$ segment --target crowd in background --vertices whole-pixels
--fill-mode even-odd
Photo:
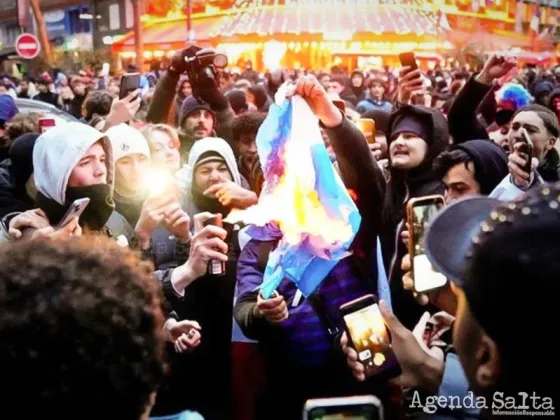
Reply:
[[[560,156],[556,148],[560,130],[560,68],[521,67],[514,57],[489,56],[480,72],[462,68],[352,70],[339,67],[323,70],[275,70],[261,74],[248,61],[242,73],[223,70],[215,76],[188,80],[183,53],[177,53],[168,69],[142,75],[139,89],[119,99],[119,78],[85,71],[70,75],[61,70],[15,78],[5,75],[0,82],[0,343],[0,371],[6,374],[3,409],[11,416],[72,418],[285,419],[301,418],[302,407],[309,398],[373,394],[383,401],[386,418],[421,417],[427,413],[410,407],[411,391],[420,390],[423,396],[506,393],[535,392],[559,402],[555,380],[560,369],[548,320],[559,288],[559,206]],[[338,263],[315,293],[324,301],[319,310],[311,298],[302,298],[295,284],[284,278],[275,296],[265,300],[258,292],[268,257],[283,235],[273,223],[260,230],[237,222],[223,228],[203,223],[212,213],[227,217],[233,209],[246,209],[258,203],[265,178],[257,152],[256,137],[280,86],[290,80],[318,117],[326,149],[347,190],[351,190],[362,219],[350,256]],[[411,198],[442,194],[451,220],[436,233],[440,242],[459,253],[458,244],[472,241],[475,227],[484,226],[472,249],[451,262],[450,282],[433,293],[417,294],[412,290],[405,205]],[[366,376],[345,335],[332,335],[324,319],[343,329],[339,306],[369,293],[377,294],[380,275],[388,278],[393,309],[380,305],[403,373],[396,381]],[[76,119],[47,129],[40,124],[49,113],[19,113],[17,98],[46,102]],[[487,418],[491,411],[441,409],[432,418]],[[63,226],[57,226],[75,200],[89,198],[85,212]],[[355,123],[360,117],[375,120],[374,141],[368,142]],[[439,329],[427,342],[416,326],[429,321]],[[534,150],[529,158],[518,146],[529,135]],[[224,263],[222,275],[208,272],[209,261]],[[495,201],[457,200],[473,196],[489,196]],[[531,344],[525,343],[519,331],[530,331]],[[29,405],[21,407],[21,395],[26,395]]]

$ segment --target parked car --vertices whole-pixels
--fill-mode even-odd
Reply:
[[[17,107],[20,113],[30,113],[34,112],[43,114],[47,117],[51,117],[54,118],[57,124],[65,122],[74,122],[78,121],[75,117],[61,110],[50,104],[43,102],[30,99],[16,98],[15,101]]]

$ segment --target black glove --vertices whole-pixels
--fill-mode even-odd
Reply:
[[[205,70],[193,76],[194,80],[191,80],[191,85],[193,89],[193,94],[201,100],[209,104],[211,109],[216,112],[224,111],[229,105],[228,101],[224,94],[220,90],[216,78]]]
[[[179,74],[179,75],[185,73],[186,69],[186,65],[185,58],[194,56],[201,48],[193,45],[186,49],[175,52],[175,53],[171,59],[171,65],[169,69],[172,73]]]

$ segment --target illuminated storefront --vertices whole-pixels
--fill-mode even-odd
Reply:
[[[221,2],[200,2],[193,0],[192,15],[193,39],[200,45],[213,45],[226,51],[232,65],[240,66],[249,58],[258,69],[282,67],[305,68],[320,68],[339,63],[350,67],[376,67],[395,64],[399,53],[413,50],[423,62],[442,60],[459,46],[473,41],[483,43],[487,49],[500,51],[515,47],[523,51],[547,52],[549,60],[556,58],[552,43],[555,39],[556,17],[560,3],[540,0],[538,31],[531,30],[536,5],[529,3],[519,3],[514,0],[436,0],[432,1],[414,0],[241,0]],[[169,55],[186,45],[187,31],[184,0],[158,0],[148,4],[147,14],[143,16],[144,58],[148,60]],[[125,58],[135,58],[133,33],[113,45],[113,50]]]

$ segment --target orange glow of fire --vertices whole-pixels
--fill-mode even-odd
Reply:
[[[262,226],[267,223],[272,222],[276,223],[284,235],[283,240],[289,244],[295,245],[301,243],[304,235],[308,235],[312,247],[318,251],[334,245],[349,241],[353,236],[352,228],[348,221],[352,208],[339,208],[342,216],[336,219],[330,217],[314,189],[314,175],[304,176],[297,168],[312,167],[309,161],[304,161],[310,157],[305,157],[297,147],[290,147],[290,142],[285,146],[283,158],[286,163],[284,173],[272,191],[261,196],[257,205],[243,211],[239,210],[232,211],[224,221],[231,223],[240,222]],[[357,196],[354,192],[350,191],[351,197]]]

